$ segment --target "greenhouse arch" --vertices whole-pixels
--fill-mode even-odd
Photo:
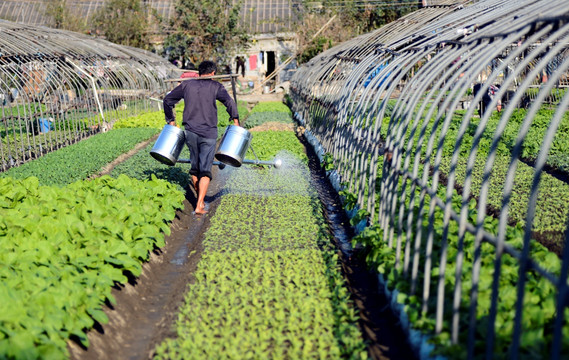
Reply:
[[[177,69],[167,61],[155,54],[139,49],[114,44],[104,40],[68,31],[19,24],[7,21],[0,21],[0,99],[2,122],[0,126],[0,170],[3,171],[85,138],[93,134],[110,129],[117,119],[138,114],[143,111],[160,106],[160,99],[169,87],[165,81],[174,76]]]
[[[567,244],[569,145],[569,56],[569,14],[566,1],[447,1],[444,5],[428,6],[368,34],[353,39],[321,54],[299,69],[291,82],[291,101],[295,117],[305,129],[305,135],[317,151],[358,230],[355,242],[361,245],[369,263],[378,271],[381,281],[397,298],[410,332],[420,334],[416,347],[438,354],[462,358],[514,358],[540,356],[557,359],[568,352],[567,302],[569,251]]]

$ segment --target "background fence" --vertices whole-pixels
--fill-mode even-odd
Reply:
[[[152,99],[160,98],[169,86],[163,81],[174,76],[175,67],[157,55],[138,49],[113,44],[103,40],[76,33],[42,27],[34,27],[0,20],[0,113],[2,120],[0,124],[0,172],[96,133],[108,129],[119,118],[133,115],[153,107],[158,108],[160,102]]]
[[[461,358],[558,358],[569,355],[567,323],[569,250],[567,239],[569,159],[568,72],[569,1],[494,0],[490,1],[448,1],[443,5],[425,7],[388,25],[328,50],[299,69],[291,82],[292,109],[325,163],[334,169],[328,173],[349,207],[356,205],[352,214],[367,221],[367,228],[357,236],[368,258],[404,306],[412,331],[420,330],[434,347],[420,345],[429,353]]]

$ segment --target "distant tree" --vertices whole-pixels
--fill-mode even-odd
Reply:
[[[53,17],[53,27],[57,29],[61,29],[73,31],[78,32],[84,32],[87,28],[86,21],[73,11],[67,3],[67,0],[46,0],[46,15]]]
[[[172,31],[166,38],[164,42],[164,51],[168,56],[170,60],[182,60],[186,59],[195,64],[207,59],[216,61],[220,64],[227,64],[230,60],[230,56],[237,50],[245,47],[249,38],[246,29],[239,24],[242,1],[235,2],[228,0],[177,0],[175,7],[176,15],[172,22]]]
[[[301,53],[298,57],[299,63],[306,62],[316,55],[329,48],[362,34],[370,32],[419,8],[419,2],[415,0],[399,0],[396,5],[388,5],[379,6],[359,0],[344,0],[340,3],[336,0],[325,0],[318,2],[311,0],[305,0],[299,11],[297,16],[299,23],[295,30],[299,38],[299,46]],[[313,40],[313,36],[335,15],[335,19]]]
[[[141,48],[149,48],[150,40],[149,38],[150,30],[153,25],[153,11],[144,3],[140,0],[107,0],[104,4],[95,14],[93,18],[93,29],[96,34],[104,36],[108,40],[114,43]]]
[[[302,53],[298,57],[298,62],[302,64],[306,62],[315,56],[333,46],[330,38],[322,36],[319,36],[314,39],[306,44],[303,49]]]

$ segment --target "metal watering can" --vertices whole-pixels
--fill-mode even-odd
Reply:
[[[212,163],[222,169],[227,165],[235,167],[239,167],[243,164],[268,165],[278,168],[283,164],[279,158],[273,161],[260,161],[257,157],[251,146],[252,134],[244,128],[230,124],[226,129],[214,158],[218,160]],[[167,165],[172,166],[178,162],[183,163],[191,163],[191,159],[178,159],[185,142],[185,137],[184,130],[172,125],[165,125],[151,151],[150,155],[157,160]],[[245,154],[250,147],[257,159],[253,160],[244,159]]]

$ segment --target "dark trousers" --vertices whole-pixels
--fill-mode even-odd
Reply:
[[[245,76],[245,70],[244,63],[242,63],[238,62],[237,65],[236,69],[236,73],[239,74],[239,70],[241,67],[242,72],[243,73],[241,73],[244,78]]]
[[[190,151],[190,157],[191,165],[190,174],[200,178],[205,176],[211,179],[212,175],[211,171],[215,153],[216,139],[205,138],[194,133],[186,130],[185,135],[186,143]]]

